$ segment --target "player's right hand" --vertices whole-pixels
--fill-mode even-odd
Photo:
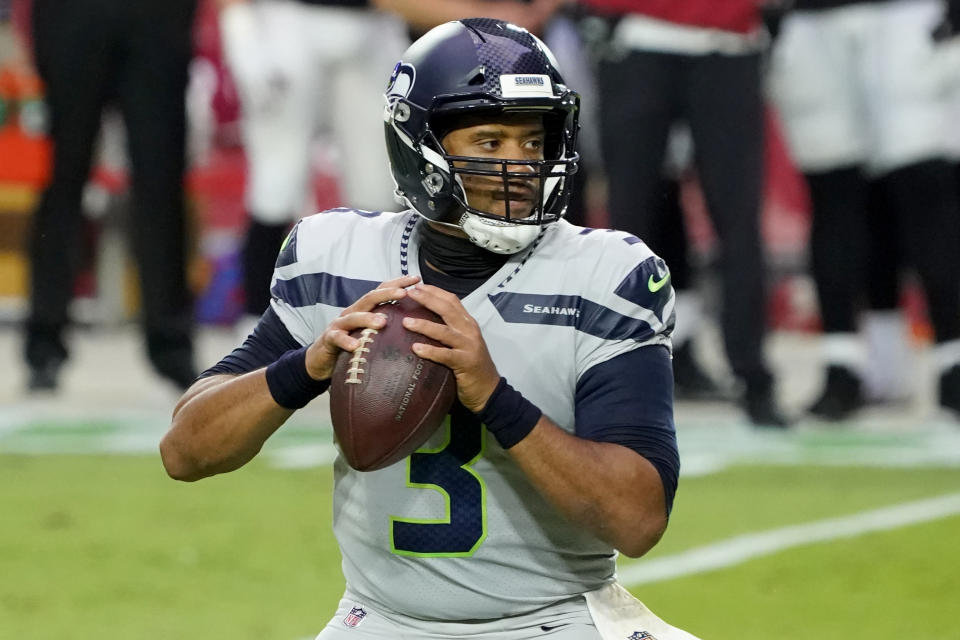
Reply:
[[[385,315],[373,311],[379,304],[405,297],[407,293],[406,288],[420,281],[419,276],[402,276],[382,283],[376,288],[363,295],[355,302],[346,308],[307,349],[306,364],[308,375],[317,380],[328,380],[331,376],[338,357],[341,351],[353,351],[360,346],[360,341],[349,335],[352,330],[365,328],[380,329],[385,325]]]

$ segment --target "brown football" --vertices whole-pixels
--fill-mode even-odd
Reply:
[[[402,318],[408,316],[443,322],[438,315],[409,298],[382,305],[375,310],[387,314],[386,326],[379,330],[366,329],[352,332],[352,336],[362,341],[362,346],[352,353],[340,353],[331,379],[330,396],[331,419],[341,452],[352,468],[362,471],[381,469],[403,459],[424,443],[442,423],[456,397],[456,382],[452,371],[447,367],[419,357],[410,349],[414,342],[440,344],[430,338],[407,330],[402,324]]]

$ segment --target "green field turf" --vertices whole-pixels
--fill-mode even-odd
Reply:
[[[887,638],[909,638],[913,640],[956,640],[960,635],[956,612],[960,594],[957,577],[960,516],[941,521],[848,540],[804,547],[714,573],[692,576],[638,588],[633,591],[661,616],[682,625],[705,640],[722,640],[774,638],[781,640],[841,640]]]
[[[0,639],[111,639],[298,640],[317,634],[332,613],[343,586],[336,547],[330,528],[332,470],[279,470],[257,460],[239,472],[189,485],[167,479],[156,456],[0,456]],[[960,516],[788,550],[728,568],[632,588],[659,615],[709,640],[901,638],[947,640],[960,638],[956,614],[960,593]],[[901,469],[757,466],[732,468],[716,474],[683,479],[670,529],[651,559],[741,534],[833,517],[922,498],[960,492],[960,469]]]

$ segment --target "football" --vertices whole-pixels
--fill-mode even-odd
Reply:
[[[356,351],[340,353],[331,379],[330,396],[331,417],[335,434],[342,454],[352,468],[362,471],[371,471],[383,468],[403,459],[423,444],[442,423],[456,397],[456,382],[452,371],[447,367],[419,357],[410,349],[413,342],[440,344],[424,336],[407,330],[402,324],[402,317],[412,316],[442,323],[438,315],[407,297],[400,300],[382,305],[376,310],[387,315],[387,324],[381,330],[365,329],[350,333],[362,343]]]

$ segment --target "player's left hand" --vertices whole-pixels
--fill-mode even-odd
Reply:
[[[449,367],[454,373],[457,383],[459,400],[469,411],[478,412],[483,409],[499,382],[500,376],[491,358],[477,322],[465,309],[456,295],[434,286],[419,284],[406,290],[408,296],[440,316],[445,325],[411,317],[404,318],[403,323],[406,328],[442,343],[444,347],[415,343],[412,348],[416,355]]]

